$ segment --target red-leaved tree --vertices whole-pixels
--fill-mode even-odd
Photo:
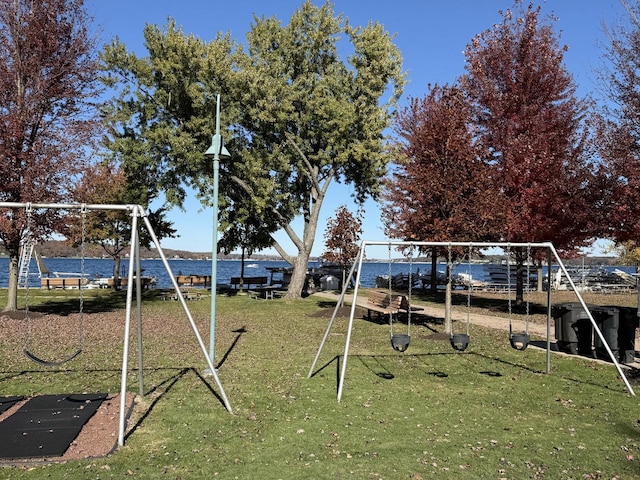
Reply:
[[[495,216],[490,211],[491,199],[487,197],[487,176],[489,171],[474,140],[474,128],[471,122],[470,105],[461,88],[435,85],[423,99],[412,99],[409,106],[398,114],[395,130],[402,140],[399,153],[400,157],[389,180],[385,185],[383,217],[387,234],[394,239],[429,241],[479,240],[488,237]]]
[[[620,245],[625,244],[629,246],[640,244],[640,94],[640,7],[638,2],[623,2],[628,14],[628,21],[618,25],[605,26],[605,32],[609,42],[605,56],[607,62],[600,73],[600,79],[607,102],[603,107],[601,120],[598,131],[597,142],[608,182],[603,190],[609,194],[604,204],[607,222],[603,236],[610,238]]]
[[[435,85],[423,99],[412,99],[409,106],[400,112],[397,118],[395,129],[401,140],[397,165],[385,185],[383,215],[387,236],[408,241],[479,241],[491,238],[496,225],[500,224],[500,212],[491,208],[496,201],[495,194],[490,188],[490,166],[484,162],[482,153],[474,139],[475,129],[471,121],[470,103],[462,90],[457,87]],[[436,265],[438,256],[449,256],[448,250],[432,251],[432,290],[436,288]],[[452,251],[455,257],[464,252]]]
[[[336,214],[334,218],[330,218],[327,223],[327,228],[324,235],[327,250],[321,255],[324,261],[336,264],[345,269],[351,266],[357,257],[360,247],[359,242],[362,231],[362,219],[360,214],[354,215],[350,212],[346,206],[342,205],[336,209]]]
[[[515,242],[553,241],[557,249],[570,252],[592,240],[596,231],[594,210],[598,200],[593,173],[586,150],[588,133],[584,120],[589,106],[586,101],[577,99],[575,81],[562,63],[566,47],[560,47],[553,29],[551,17],[541,18],[540,9],[531,3],[526,7],[518,0],[513,9],[503,12],[503,21],[475,37],[465,50],[467,74],[461,78],[461,83],[471,100],[480,141],[491,154],[492,182],[497,201],[490,207],[504,219],[496,240]],[[526,253],[516,249],[515,254],[519,273]],[[522,301],[522,275],[518,274],[517,300]]]
[[[7,202],[59,203],[69,200],[70,187],[76,175],[83,169],[96,124],[90,102],[98,94],[95,81],[97,71],[94,41],[88,31],[89,20],[82,0],[0,0],[0,167],[3,177],[0,187],[0,201]],[[17,306],[17,284],[20,241],[27,226],[24,210],[0,210],[0,238],[9,255],[9,294],[5,310],[15,310]],[[64,224],[57,210],[33,210],[29,224],[31,235],[41,238],[55,231],[64,233]]]

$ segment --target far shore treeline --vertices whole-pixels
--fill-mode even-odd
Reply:
[[[48,240],[38,245],[38,251],[44,258],[72,258],[81,256],[81,248],[71,246],[63,241]],[[587,256],[562,260],[565,264],[569,265],[602,266],[620,265],[620,259],[616,256]],[[206,260],[211,258],[211,252],[196,252],[163,248],[164,255],[170,259],[177,258],[195,260]],[[85,257],[90,258],[108,258],[103,249],[99,245],[85,244]],[[249,262],[253,260],[270,261],[282,261],[281,257],[277,255],[255,254],[244,259]],[[503,255],[486,255],[477,259],[487,263],[500,263],[505,260]],[[141,258],[159,258],[156,250],[140,247]],[[224,260],[241,260],[241,254],[219,254],[218,258]],[[431,259],[427,257],[412,260],[415,262],[427,262]],[[6,250],[0,246],[0,256],[7,256]],[[367,261],[388,261],[388,259],[381,259],[367,258]],[[322,260],[312,256],[309,261],[314,262]],[[393,259],[394,262],[403,261],[403,259]]]

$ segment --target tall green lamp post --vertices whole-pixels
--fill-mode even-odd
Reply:
[[[211,282],[211,303],[210,326],[210,334],[209,355],[212,363],[214,366],[215,336],[216,301],[217,283],[217,259],[218,227],[218,208],[219,184],[218,180],[219,174],[219,161],[230,158],[230,154],[224,146],[222,137],[220,134],[220,96],[218,93],[216,105],[216,132],[212,137],[212,144],[204,154],[207,159],[213,158],[213,210],[212,255]]]

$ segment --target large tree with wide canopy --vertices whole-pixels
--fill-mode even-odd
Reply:
[[[291,298],[301,295],[323,201],[332,182],[351,183],[357,202],[376,195],[390,157],[383,134],[389,123],[404,83],[400,55],[390,36],[379,23],[353,28],[342,16],[334,14],[331,2],[318,7],[307,0],[285,26],[276,18],[255,18],[244,48],[222,33],[209,43],[185,34],[170,21],[164,31],[153,25],[144,29],[148,56],[140,59],[115,40],[105,51],[104,58],[111,85],[122,89],[112,111],[112,118],[118,121],[112,148],[122,151],[122,161],[142,164],[156,180],[156,188],[166,190],[169,200],[181,205],[187,186],[195,189],[205,204],[212,203],[211,168],[202,156],[212,134],[216,93],[223,95],[222,132],[233,158],[220,164],[220,216],[222,225],[240,198],[252,216],[258,215],[270,233],[283,228],[297,250],[294,256],[275,241],[274,248],[295,268],[287,296]],[[291,222],[302,215],[303,231],[296,232]],[[340,53],[346,49],[351,53],[344,59]]]

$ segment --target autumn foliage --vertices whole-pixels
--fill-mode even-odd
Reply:
[[[362,231],[362,218],[358,215],[354,216],[344,205],[337,208],[335,217],[328,220],[327,227],[324,236],[327,250],[322,255],[323,261],[336,264],[345,267],[352,265],[358,254],[360,246],[359,242]]]
[[[561,250],[570,251],[593,239],[595,232],[595,208],[598,192],[593,190],[595,179],[587,154],[588,133],[585,123],[588,104],[576,98],[574,80],[562,64],[565,47],[560,47],[550,24],[541,20],[539,9],[516,2],[516,13],[509,10],[503,13],[503,22],[476,36],[465,50],[467,72],[454,87],[433,87],[424,99],[414,99],[410,107],[400,114],[397,121],[397,131],[402,141],[397,169],[392,174],[386,196],[385,221],[389,235],[407,240],[524,242],[551,241]]]
[[[470,97],[479,134],[479,140],[491,155],[488,159],[496,202],[493,208],[501,212],[504,222],[500,229],[500,239],[514,242],[552,241],[559,250],[570,250],[582,246],[594,236],[593,212],[596,192],[592,191],[593,175],[586,149],[587,130],[584,122],[589,104],[575,97],[576,86],[572,76],[563,65],[563,56],[566,49],[558,44],[552,25],[541,18],[540,10],[531,4],[525,9],[516,1],[517,11],[504,11],[504,21],[474,38],[465,51],[467,74],[462,77],[461,84]]]
[[[460,88],[434,86],[424,99],[412,99],[410,106],[401,111],[397,120],[396,131],[403,141],[400,150],[400,159],[386,187],[384,198],[386,202],[383,216],[389,236],[406,240],[433,241],[480,240],[488,236],[496,219],[492,206],[491,190],[487,189],[489,178],[489,171],[475,142],[469,102]]]
[[[91,103],[97,94],[94,43],[88,32],[88,20],[82,0],[0,0],[0,169],[4,178],[0,185],[0,200],[7,202],[26,202],[55,203],[69,200],[70,185],[84,166],[97,124]],[[0,213],[0,239],[10,254],[9,295],[7,309],[16,309],[17,262],[21,237],[26,225],[24,211],[6,210]],[[43,237],[52,232],[64,230],[65,222],[57,211],[34,211],[30,230],[37,237]]]

